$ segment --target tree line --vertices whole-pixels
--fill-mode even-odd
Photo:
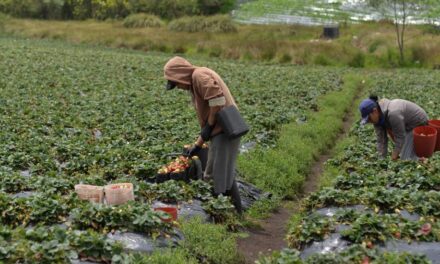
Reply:
[[[172,19],[184,16],[203,15],[210,15],[230,12],[235,6],[237,0],[0,0],[0,11],[15,17],[43,19],[53,19],[68,20],[73,19],[77,20],[90,19],[99,19],[99,20],[123,18],[131,14],[138,13],[148,13],[153,14],[165,19]]]

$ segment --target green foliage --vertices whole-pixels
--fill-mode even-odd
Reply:
[[[220,13],[227,13],[233,10],[233,9],[236,5],[236,0],[197,0],[197,5],[199,10],[202,15],[212,15]]]
[[[296,250],[292,249],[283,249],[282,251],[278,252],[279,251],[274,252],[271,256],[263,257],[262,257],[255,263],[259,264],[302,264],[303,262],[300,256],[300,252]]]
[[[289,230],[289,234],[287,237],[288,242],[290,247],[301,249],[306,245],[314,241],[320,241],[326,238],[334,229],[334,225],[333,220],[327,217],[316,214],[312,214],[303,219],[303,221],[298,225],[294,226]]]
[[[228,264],[240,263],[240,257],[237,251],[235,241],[234,234],[229,233],[224,226],[211,224],[202,223],[201,219],[196,218],[186,223],[182,224],[182,231],[185,237],[182,247],[188,251],[191,255],[196,257],[201,263]]]
[[[124,20],[123,24],[125,27],[132,28],[156,27],[160,27],[164,26],[164,22],[158,17],[153,15],[142,13],[137,13],[139,14],[134,14],[127,16]]]
[[[248,210],[246,213],[252,218],[257,219],[265,218],[269,217],[271,213],[277,209],[280,206],[281,200],[279,197],[273,196],[271,198],[259,200],[254,203]]]
[[[351,60],[348,64],[351,67],[359,68],[363,68],[365,65],[365,57],[364,53],[360,52],[358,52]]]
[[[160,200],[164,202],[173,203],[180,201],[186,201],[190,199],[194,196],[200,194],[196,194],[189,186],[178,181],[171,180],[160,184],[146,184],[144,183],[140,184],[138,192],[140,196],[151,202],[156,199]],[[204,195],[201,192],[200,195]]]
[[[63,16],[64,0],[3,0],[0,4],[0,11],[17,17],[26,17],[42,19],[61,19]]]
[[[170,249],[158,251],[153,252],[151,255],[139,254],[140,253],[131,254],[125,257],[123,263],[140,264],[148,263],[155,264],[167,264],[171,263],[176,264],[195,264],[199,263],[196,258],[188,254],[186,250],[179,248],[174,249]]]
[[[199,12],[197,5],[197,0],[144,0],[138,1],[134,0],[130,0],[130,4],[134,14],[142,12],[156,15],[162,18],[171,19],[178,18],[186,15],[190,16],[193,15],[197,15]]]
[[[41,194],[32,196],[28,198],[14,198],[4,193],[0,193],[0,208],[2,212],[2,216],[0,219],[1,223],[5,225],[16,226],[26,226],[30,224],[43,224],[47,225],[65,222],[72,202],[76,200],[69,197],[54,195],[49,196]]]
[[[299,192],[304,181],[304,177],[307,173],[316,156],[322,151],[326,150],[333,140],[342,125],[342,119],[351,102],[360,86],[360,80],[349,75],[345,80],[344,88],[340,91],[329,94],[318,99],[317,104],[310,105],[312,109],[320,109],[316,112],[311,112],[307,114],[307,120],[303,125],[301,119],[296,123],[292,123],[283,127],[278,141],[276,147],[267,151],[259,149],[243,155],[239,159],[239,168],[246,178],[258,186],[278,195],[282,197],[295,197]]]
[[[76,208],[72,212],[72,222],[79,228],[92,228],[96,230],[107,232],[114,230],[135,231],[148,234],[160,232],[162,230],[166,230],[171,226],[162,221],[161,217],[167,218],[167,215],[161,212],[153,211],[149,204],[140,204],[135,202],[131,202],[117,206],[109,206],[100,204],[84,203]]]
[[[233,217],[234,210],[234,206],[232,205],[229,197],[221,195],[220,194],[217,198],[210,200],[205,204],[204,203],[204,208],[209,214],[213,216],[213,217],[217,223],[225,223],[228,219]]]
[[[220,33],[228,33],[237,31],[236,27],[230,16],[226,15],[218,15],[216,16],[208,16],[210,17],[201,16],[185,17],[171,21],[168,26],[169,30],[173,31],[182,32],[197,32]]]
[[[2,0],[0,3],[0,11],[17,17],[21,17],[45,19],[86,19],[91,18],[103,20],[106,19],[118,19],[123,18],[130,14],[143,13],[148,13],[169,19],[185,16],[198,15],[209,15],[221,13],[228,13],[235,5],[235,0],[222,0],[220,1],[206,0],[111,0]]]
[[[92,231],[67,231],[58,227],[38,227],[26,229],[19,228],[14,230],[10,230],[2,227],[0,234],[0,261],[5,261],[5,263],[15,263],[19,262],[28,263],[66,263],[72,260],[85,259],[98,262],[108,262],[113,260],[116,263],[121,263],[116,260],[121,259],[122,251],[122,246],[109,240],[102,234],[96,233]]]
[[[314,59],[314,64],[320,65],[323,66],[329,66],[333,64],[333,63],[329,57],[324,54],[318,54]]]
[[[79,257],[82,258],[86,257],[91,260],[98,261],[107,261],[111,260],[113,263],[117,263],[117,260],[121,258],[120,256],[123,250],[122,245],[112,242],[105,238],[102,234],[98,233],[89,230],[84,232],[82,231],[73,231],[69,238],[70,246],[75,249]]]

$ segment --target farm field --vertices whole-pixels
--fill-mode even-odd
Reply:
[[[302,213],[292,218],[287,236],[289,248],[271,257],[261,259],[259,263],[428,263],[440,263],[440,202],[440,157],[438,153],[424,163],[416,162],[396,162],[378,159],[376,154],[374,132],[371,127],[363,127],[358,124],[354,124],[347,139],[342,143],[338,155],[327,162],[326,181],[322,183],[322,188],[306,198],[303,204]],[[371,92],[381,95],[386,98],[404,98],[421,104],[432,119],[440,119],[440,109],[438,104],[440,79],[438,72],[397,70],[397,71],[369,74],[365,76]]]
[[[210,184],[201,181],[152,183],[159,168],[171,160],[165,155],[182,151],[183,145],[193,142],[199,130],[188,94],[182,91],[164,92],[163,65],[172,55],[140,52],[67,44],[62,42],[1,37],[0,70],[0,91],[2,95],[0,107],[0,205],[1,217],[0,238],[0,261],[7,263],[65,263],[73,260],[106,263],[243,263],[234,245],[235,230],[242,225],[226,197],[213,198]],[[440,238],[439,207],[440,161],[437,154],[425,164],[413,162],[394,162],[376,159],[371,127],[362,128],[355,124],[343,150],[328,163],[332,183],[306,198],[302,214],[293,216],[287,238],[290,249],[260,260],[261,263],[296,263],[351,262],[380,263],[394,262],[427,263],[429,259],[423,256],[388,253],[394,251],[388,243],[410,241],[431,243],[437,249]],[[291,143],[296,134],[301,135],[304,149],[317,147],[321,141],[327,141],[320,148],[330,146],[341,125],[331,118],[340,119],[347,110],[357,106],[354,96],[361,90],[392,98],[398,97],[411,100],[423,106],[433,120],[440,118],[439,98],[440,72],[431,70],[362,70],[326,67],[305,67],[212,60],[196,57],[189,60],[195,64],[215,69],[228,84],[252,130],[242,141],[244,152],[239,161],[240,176],[281,199],[299,194],[307,169],[289,168],[284,162],[292,155],[297,142]],[[74,185],[80,183],[102,185],[129,181],[135,185],[135,201],[119,206],[96,205],[78,199],[74,192]],[[152,237],[178,237],[182,231],[185,239],[169,251],[147,255],[125,251],[123,246],[110,238],[119,232],[139,233]],[[207,224],[198,218],[188,221],[162,222],[164,215],[151,209],[156,202],[187,204],[197,201],[214,224]],[[305,251],[314,243],[339,234],[344,244],[335,253],[315,255],[305,260]],[[308,158],[300,157],[295,161],[307,168],[320,152],[315,151]],[[291,175],[292,170],[302,175],[299,180]],[[329,206],[336,212],[325,215]],[[436,257],[437,251],[429,250]]]
[[[233,236],[225,234],[222,226],[233,228],[238,224],[230,203],[225,197],[212,198],[210,184],[196,180],[189,184],[173,181],[157,184],[147,182],[155,178],[158,169],[170,160],[165,154],[181,152],[183,145],[193,141],[198,131],[189,95],[180,91],[165,92],[162,68],[170,55],[145,53],[72,45],[59,42],[25,40],[5,37],[0,39],[2,48],[0,68],[2,75],[0,79],[0,90],[2,94],[0,145],[0,205],[1,211],[0,260],[10,263],[21,262],[38,262],[63,263],[73,259],[106,262],[164,261],[165,256],[144,256],[123,253],[122,245],[110,240],[106,234],[117,232],[136,232],[155,237],[175,235],[175,224],[161,221],[162,214],[151,209],[153,202],[181,203],[199,200],[204,211],[216,222],[225,224],[217,227],[218,243],[230,243]],[[207,61],[195,58],[194,65],[205,65],[216,69],[230,86],[245,117],[252,127],[251,133],[244,138],[243,143],[251,143],[262,149],[274,146],[281,125],[290,122],[307,123],[307,112],[317,110],[317,99],[323,95],[341,90],[344,69],[309,68]],[[74,193],[74,185],[79,183],[99,185],[129,181],[134,184],[136,200],[125,205],[109,206],[80,201]],[[179,255],[183,264],[201,257],[212,263],[213,257],[197,250],[197,245],[185,245],[183,250],[170,253]],[[202,223],[182,224],[187,241],[191,241],[191,228]],[[225,258],[223,263],[235,263],[230,258],[238,254],[234,252]],[[207,231],[196,230],[198,237]]]

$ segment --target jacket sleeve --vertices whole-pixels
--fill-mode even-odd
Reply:
[[[225,104],[225,99],[222,88],[215,78],[209,74],[205,73],[202,73],[197,75],[197,81],[200,92],[204,100],[208,101],[210,106],[214,106],[223,105]]]
[[[389,116],[389,121],[394,135],[395,141],[394,151],[398,153],[400,153],[401,150],[405,142],[406,131],[405,128],[404,117],[400,114],[396,114],[390,113]]]
[[[379,126],[374,126],[375,129],[377,141],[377,150],[380,157],[385,158],[386,158],[388,151],[388,138],[387,133],[385,129]]]

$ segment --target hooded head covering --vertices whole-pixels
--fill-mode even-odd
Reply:
[[[186,85],[192,85],[192,75],[194,71],[197,67],[194,66],[186,60],[184,58],[176,56],[168,61],[164,67],[164,77],[169,81],[170,81]]]

